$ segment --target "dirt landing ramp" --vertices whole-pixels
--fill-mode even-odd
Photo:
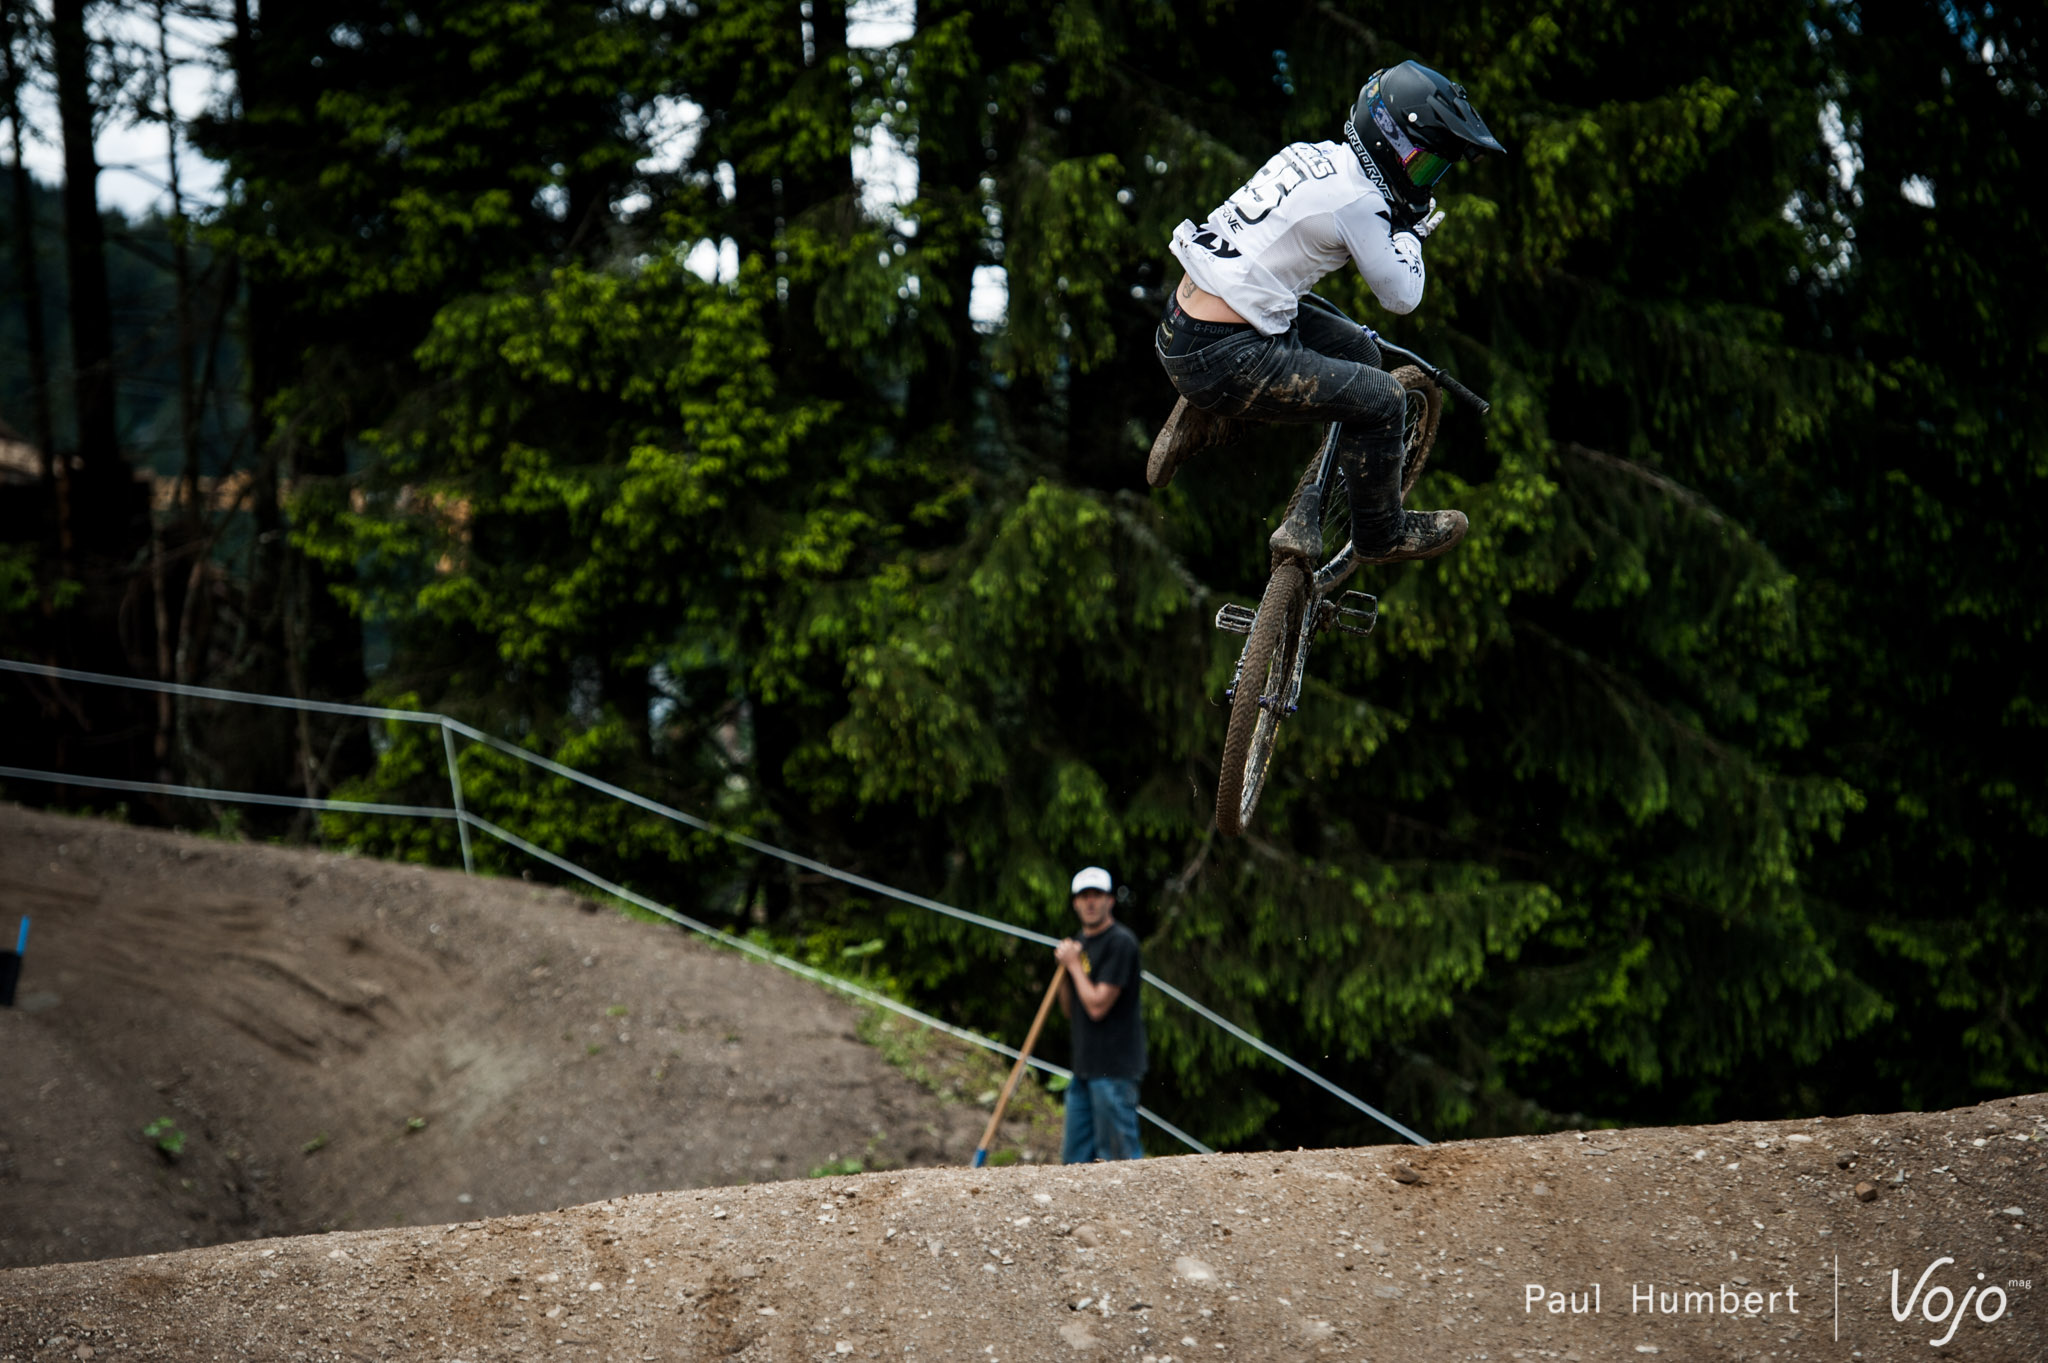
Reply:
[[[1073,1169],[930,1170],[632,1197],[551,1213],[437,1227],[342,1233],[0,1273],[0,1359],[817,1359],[1424,1360],[1467,1359],[1961,1359],[2029,1363],[2048,1356],[2048,1260],[2037,1224],[2048,1198],[2048,1097],[2034,1096],[1954,1112],[1498,1140],[1433,1147],[1165,1159]]]

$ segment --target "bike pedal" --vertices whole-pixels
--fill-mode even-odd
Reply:
[[[1364,636],[1370,634],[1377,621],[1377,598],[1368,594],[1354,591],[1347,591],[1337,606],[1337,627],[1344,632],[1355,635]]]
[[[1218,610],[1214,622],[1216,628],[1223,631],[1241,634],[1250,634],[1257,612],[1252,608],[1228,602]]]

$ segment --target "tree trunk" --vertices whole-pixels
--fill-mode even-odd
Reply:
[[[98,168],[94,145],[89,41],[85,25],[85,0],[52,0],[51,27],[66,177],[63,192],[74,367],[73,385],[81,475],[97,486],[125,473],[118,444],[112,350],[112,323],[104,254],[104,235],[96,199]]]
[[[148,590],[149,496],[125,459],[118,440],[112,323],[102,222],[98,208],[90,41],[86,27],[86,0],[53,0],[50,9],[51,46],[66,175],[63,194],[77,461],[69,468],[68,512],[76,562],[65,566],[85,587],[59,635],[59,657],[87,670],[126,673],[151,671],[151,653],[124,615]],[[77,725],[92,738],[75,746],[59,741],[77,770],[127,777],[152,772],[149,706],[139,695],[93,688],[81,695]]]
[[[249,544],[242,616],[245,631],[253,625],[261,638],[264,623],[273,617],[281,589],[283,526],[279,503],[283,438],[272,427],[268,409],[279,390],[288,347],[283,324],[284,301],[279,285],[266,272],[249,271],[244,315],[246,364],[252,453],[249,505],[254,533]],[[242,110],[261,106],[266,98],[255,29],[247,0],[235,0],[235,32],[231,49]],[[246,666],[248,656],[240,648],[235,651],[237,666]],[[244,677],[245,684],[268,683],[269,677]]]
[[[181,462],[180,499],[182,515],[193,519],[199,515],[200,431],[199,397],[195,385],[195,348],[192,321],[192,288],[187,223],[183,208],[179,155],[178,119],[171,100],[173,69],[168,51],[167,32],[168,0],[156,0],[155,14],[158,31],[157,53],[163,89],[163,116],[167,140],[168,187],[171,204],[169,223],[173,256],[179,389]]]
[[[67,565],[71,557],[68,468],[57,456],[50,400],[49,361],[40,273],[37,258],[34,185],[23,159],[22,119],[18,95],[26,64],[18,60],[15,48],[17,32],[23,32],[14,3],[0,6],[0,110],[9,122],[12,158],[10,169],[18,285],[24,316],[24,338],[28,368],[31,433],[41,455],[41,474],[55,521],[60,563]]]
[[[941,311],[940,325],[927,331],[923,366],[911,379],[909,408],[926,430],[950,424],[958,436],[972,423],[972,369],[982,351],[968,311],[973,271],[979,260],[979,239],[963,230],[963,206],[977,197],[986,162],[981,139],[982,69],[972,66],[964,73],[929,71],[916,75],[924,100],[918,131],[919,196],[932,208],[932,220],[919,223],[918,242],[923,255],[922,270],[934,284],[917,304],[920,312]],[[950,17],[962,7],[959,0],[918,0],[917,24],[920,30]],[[970,21],[970,50],[994,67],[1002,55],[992,49],[985,53],[975,40],[995,37],[988,24]]]

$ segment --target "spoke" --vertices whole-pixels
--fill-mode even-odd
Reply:
[[[1322,508],[1322,533],[1324,557],[1326,561],[1341,551],[1349,539],[1350,505],[1349,485],[1340,464],[1335,470],[1323,497]]]

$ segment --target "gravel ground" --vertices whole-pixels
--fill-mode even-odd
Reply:
[[[2028,1363],[2048,1356],[2048,1262],[2036,1224],[2047,1185],[2048,1097],[2034,1096],[1956,1112],[1507,1139],[1430,1147],[1169,1158],[1076,1168],[943,1169],[634,1196],[557,1212],[427,1228],[354,1232],[0,1273],[0,1360],[147,1359],[405,1360],[1043,1360],[1550,1359],[1962,1359]],[[1892,1316],[1892,1270],[1909,1320]]]
[[[1950,1112],[1562,1135],[1414,1147],[1159,1159],[1088,1167],[928,1168],[804,1180],[807,1164],[862,1154],[904,1164],[965,1162],[983,1116],[971,1103],[941,1104],[852,1037],[853,1011],[816,987],[537,887],[275,848],[215,842],[0,808],[0,904],[37,915],[21,1008],[0,1017],[0,1264],[0,1312],[0,1363],[65,1360],[917,1360],[1633,1360],[2048,1360],[2047,1094]],[[188,1142],[174,1162],[138,1134],[156,1116],[172,1117]]]

